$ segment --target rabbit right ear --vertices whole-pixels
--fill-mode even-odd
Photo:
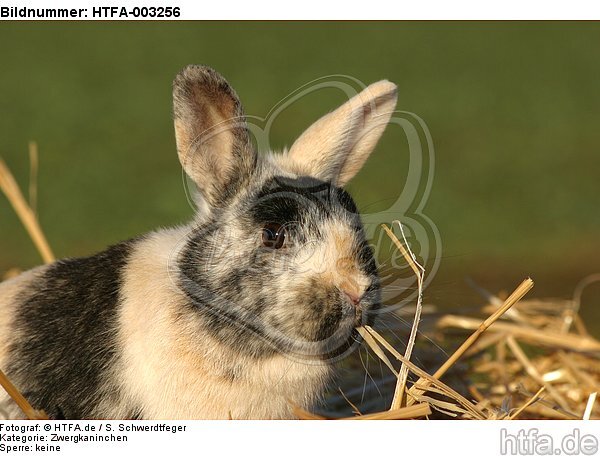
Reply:
[[[173,97],[174,119],[177,148],[180,161],[187,175],[194,181],[203,197],[210,206],[221,207],[247,183],[256,165],[257,154],[252,145],[242,107],[236,93],[219,73],[206,66],[190,65],[183,69],[176,77],[173,83]]]
[[[305,131],[294,143],[287,155],[302,171],[314,177],[331,182],[342,187],[360,170],[377,143],[388,123],[395,108],[397,99],[397,86],[385,79],[369,86],[334,111],[321,118]]]

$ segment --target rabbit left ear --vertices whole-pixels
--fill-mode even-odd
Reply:
[[[390,119],[396,105],[397,97],[397,86],[385,79],[369,86],[337,109],[321,118],[305,131],[294,143],[289,151],[288,156],[300,170],[313,177],[331,182],[336,185],[343,186],[358,173],[377,143]]]
[[[257,154],[252,145],[242,107],[236,93],[219,73],[206,66],[190,65],[182,70],[176,77],[173,83],[173,98],[175,133],[179,158],[184,170],[194,181],[206,202],[213,207],[222,206],[248,182],[257,163]]]

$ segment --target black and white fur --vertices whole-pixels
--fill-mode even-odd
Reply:
[[[371,319],[379,301],[379,287],[373,255],[365,240],[360,218],[350,195],[341,188],[359,171],[387,125],[396,102],[396,86],[384,80],[374,84],[314,124],[285,153],[259,155],[253,146],[237,94],[219,74],[205,66],[187,66],[175,79],[173,89],[175,126],[178,154],[184,170],[199,189],[198,216],[188,225],[171,229],[162,229],[119,244],[88,258],[63,260],[37,268],[0,284],[0,366],[35,408],[44,409],[51,417],[73,419],[227,419],[292,418],[291,403],[310,408],[319,398],[332,374],[332,360],[351,345],[354,328]],[[261,233],[272,222],[285,228],[286,245],[279,249],[265,247]],[[0,404],[15,419],[22,415],[3,391]]]

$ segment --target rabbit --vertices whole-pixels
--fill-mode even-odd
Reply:
[[[238,96],[221,74],[206,66],[189,65],[173,81],[173,109],[176,145],[181,166],[196,187],[198,210],[190,224],[155,231],[118,244],[90,257],[62,260],[33,269],[0,284],[0,367],[33,406],[55,419],[293,419],[293,406],[310,409],[319,403],[335,375],[335,360],[356,345],[358,327],[372,321],[380,304],[380,287],[374,255],[367,241],[355,202],[343,187],[361,169],[388,124],[396,104],[397,86],[386,80],[376,82],[310,126],[289,148],[279,153],[255,150]],[[13,419],[23,417],[15,405],[2,390],[0,404]]]

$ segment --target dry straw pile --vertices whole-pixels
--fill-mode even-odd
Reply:
[[[600,419],[600,413],[593,408],[597,392],[600,388],[600,342],[589,334],[578,313],[583,289],[590,283],[600,279],[600,275],[596,274],[583,280],[578,286],[573,300],[547,299],[522,300],[504,314],[504,319],[491,326],[483,337],[465,353],[465,358],[471,358],[471,376],[474,380],[468,389],[479,406],[494,410],[495,418],[514,418],[519,415],[523,418],[588,419]],[[448,332],[450,328],[462,330],[472,330],[477,324],[477,319],[465,316],[445,315],[436,322],[440,331]],[[486,292],[489,304],[481,309],[482,313],[495,311],[501,304],[501,299]]]
[[[593,275],[582,283],[573,300],[522,300],[534,283],[528,277],[504,300],[487,293],[487,305],[482,308],[478,316],[444,315],[436,320],[436,332],[444,336],[452,332],[466,331],[471,333],[434,373],[430,374],[410,361],[419,332],[422,310],[423,284],[425,272],[408,245],[400,224],[396,222],[401,234],[401,242],[388,226],[381,226],[409,264],[417,278],[418,294],[411,330],[402,354],[381,334],[368,326],[359,328],[359,333],[372,351],[390,371],[395,381],[393,399],[388,410],[364,415],[351,403],[354,414],[344,419],[416,419],[429,417],[434,412],[462,419],[503,419],[532,418],[581,419],[600,418],[600,413],[593,408],[600,385],[600,341],[590,336],[578,314],[582,288],[589,282],[600,278]],[[24,197],[10,170],[0,158],[0,187],[19,217],[45,262],[53,262],[54,256],[39,225],[35,211],[37,161],[37,146],[30,143],[31,176],[28,202]],[[443,377],[458,362],[467,363],[470,375],[468,393],[463,395],[443,382]],[[0,370],[0,383],[30,419],[47,419],[45,412],[34,409]],[[328,419],[324,416],[294,407],[295,414],[301,419]]]

